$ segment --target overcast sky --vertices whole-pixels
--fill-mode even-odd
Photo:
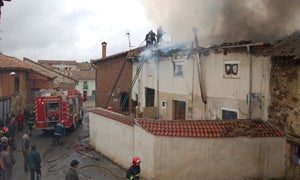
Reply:
[[[249,40],[255,42],[271,42],[300,28],[300,5],[299,0],[14,0],[10,2],[4,1],[5,5],[1,10],[2,14],[0,22],[0,52],[10,56],[14,56],[21,59],[25,57],[35,60],[68,60],[87,61],[101,57],[101,42],[107,41],[107,56],[130,49],[127,33],[129,32],[132,49],[140,46],[149,30],[156,30],[161,24],[166,32],[165,40],[175,39],[179,41],[188,42],[194,40],[192,27],[197,27],[200,45],[205,47],[226,42],[235,42],[243,40]]]
[[[145,10],[141,0],[43,0],[13,0],[9,2],[4,1],[5,5],[1,8],[2,13],[0,25],[0,52],[10,56],[14,56],[21,59],[25,57],[35,60],[67,60],[88,61],[91,59],[101,57],[101,44],[104,40],[108,43],[107,48],[107,55],[129,50],[129,42],[127,33],[130,32],[130,38],[133,48],[138,47],[143,41],[147,32],[151,29],[156,29],[158,26],[147,19]]]

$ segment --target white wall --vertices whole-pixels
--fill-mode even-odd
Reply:
[[[159,103],[163,100],[167,100],[167,109],[163,109],[160,104],[160,114],[162,119],[172,119],[172,100],[186,101],[186,113],[191,106],[193,110],[190,116],[185,119],[222,119],[222,108],[232,109],[238,111],[238,118],[242,119],[247,118],[249,107],[247,103],[247,95],[250,89],[249,76],[250,63],[248,53],[228,53],[227,55],[210,53],[209,57],[201,56],[201,60],[203,79],[203,83],[207,97],[207,104],[202,103],[196,58],[194,57],[187,59],[183,57],[179,59],[163,58],[159,58],[159,73],[157,73],[157,66],[156,60],[150,59],[145,63],[137,81],[133,89],[133,99],[135,94],[139,94],[140,108],[141,112],[145,104],[145,87],[151,88],[155,89],[155,95],[157,98],[157,81],[159,82]],[[258,93],[260,97],[258,102],[256,98],[253,98],[253,105],[251,110],[253,119],[260,118],[266,120],[268,116],[267,109],[270,98],[269,90],[270,68],[270,57],[256,56],[252,55],[252,93]],[[237,78],[224,78],[224,60],[239,61],[239,74]],[[183,76],[173,76],[173,62],[183,62]],[[139,62],[136,62],[132,68],[135,73]],[[159,75],[159,80],[157,80],[157,74]],[[157,101],[154,105],[157,106]]]
[[[151,179],[166,180],[183,179],[196,180],[203,178],[207,180],[213,180],[217,179],[224,180],[230,179],[234,180],[247,179],[261,179],[280,178],[284,177],[284,173],[285,167],[284,163],[286,138],[282,137],[265,137],[255,138],[251,137],[215,138],[194,138],[180,137],[154,136],[135,124],[133,127],[91,112],[89,113],[90,133],[90,138],[91,144],[95,146],[96,150],[107,156],[117,163],[128,168],[134,155],[140,156],[142,161],[141,166],[141,176]]]
[[[96,86],[95,84],[95,80],[79,80],[78,83],[78,85],[76,85],[76,89],[82,93],[83,93],[83,87],[84,81],[87,81],[88,87],[87,96],[92,96],[92,92],[95,91],[95,86]]]
[[[89,117],[90,139],[90,143],[94,146],[96,150],[104,154],[119,164],[125,167],[129,165],[132,159],[134,151],[133,150],[133,127],[125,124],[96,114],[89,111]]]

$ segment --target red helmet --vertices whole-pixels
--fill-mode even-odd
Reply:
[[[5,125],[2,129],[3,134],[4,133],[8,132],[8,129]]]
[[[110,107],[109,105],[106,109],[106,110],[111,111],[112,109],[111,105]]]
[[[133,159],[132,163],[134,164],[132,165],[136,165],[140,163],[141,161],[141,160],[138,156],[134,156]]]

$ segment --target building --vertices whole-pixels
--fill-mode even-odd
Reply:
[[[172,44],[149,49],[142,52],[139,61],[134,62],[133,72],[137,71],[141,68],[139,76],[133,90],[132,96],[138,96],[139,111],[143,113],[143,117],[151,118],[155,116],[162,119],[186,120],[199,119],[258,119],[256,118],[267,120],[267,110],[269,99],[269,88],[270,57],[263,57],[262,50],[267,47],[262,47],[263,43],[242,42],[242,43],[225,44],[208,48],[191,49],[191,44]]]
[[[95,99],[96,91],[95,84],[95,79],[96,71],[94,70],[90,70],[86,71],[71,71],[70,77],[71,75],[73,78],[78,80],[78,83],[76,83],[76,89],[81,92],[84,97],[85,100],[91,99]]]
[[[40,64],[28,58],[24,57],[23,60],[25,62],[31,65],[31,67],[35,67],[35,68],[48,73],[55,77],[54,80],[54,87],[52,88],[59,90],[61,89],[66,90],[74,89],[76,85],[78,82],[78,80],[72,77],[61,72],[55,70],[51,68],[51,67],[44,63],[45,64]]]
[[[26,63],[14,57],[8,56],[0,53],[0,119],[5,121],[6,117],[8,113],[16,113],[22,111],[26,108],[33,108],[34,94],[37,90],[42,89],[50,89],[54,87],[54,80],[55,76],[52,75],[37,68],[33,67]]]
[[[289,177],[296,178],[294,177],[300,178],[300,107],[300,38],[300,31],[297,31],[292,34],[276,41],[266,52],[266,55],[271,56],[271,65],[270,88],[270,92],[271,98],[268,110],[269,114],[268,120],[282,130],[285,134],[287,138],[287,154],[286,158],[287,174]]]
[[[137,98],[131,99],[131,85],[133,73],[132,64],[133,61],[136,60],[136,57],[142,48],[138,48],[131,50],[108,56],[106,56],[106,42],[102,42],[102,58],[91,60],[95,66],[96,70],[96,98],[95,105],[98,107],[107,108],[108,106],[112,107],[112,111],[134,114],[135,112]]]

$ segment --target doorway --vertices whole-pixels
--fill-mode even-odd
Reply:
[[[186,103],[183,101],[181,101],[173,100],[173,114],[174,120],[185,120],[186,112]]]

